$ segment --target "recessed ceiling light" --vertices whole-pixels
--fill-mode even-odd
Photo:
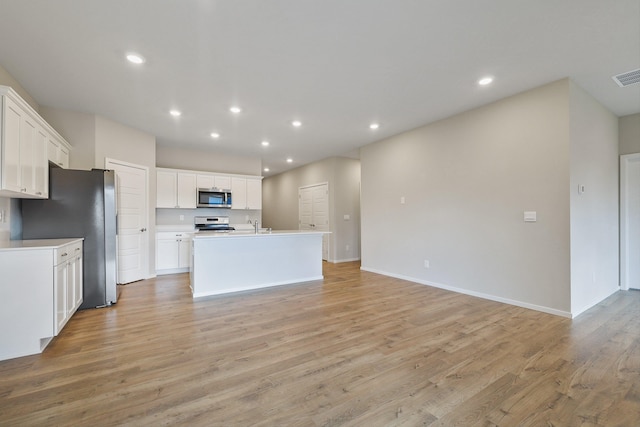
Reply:
[[[172,109],[174,110],[170,110],[170,112],[169,112],[172,116],[177,117],[181,116],[181,112],[178,110]]]
[[[292,163],[293,161],[293,159],[291,158],[287,158],[286,161],[288,163]]]
[[[262,170],[265,172],[269,172],[271,170],[267,167],[266,167]]]
[[[270,143],[267,141],[265,140],[261,142],[261,145],[265,147],[269,146]]]
[[[130,53],[126,55],[127,60],[132,63],[137,64],[141,64],[145,62],[145,61],[144,57],[134,53]]]
[[[241,108],[236,106],[231,106],[233,107],[230,107],[229,111],[235,114],[239,114],[242,110]]]
[[[373,123],[369,125],[370,129],[374,130],[378,129],[380,125],[377,123]]]
[[[300,121],[296,120],[292,121],[291,125],[295,127],[299,127],[303,124]]]
[[[215,132],[212,132],[210,135],[212,138],[217,139],[220,137],[220,134]]]
[[[492,83],[493,79],[493,77],[490,77],[488,76],[483,78],[478,81],[478,84],[483,86]]]

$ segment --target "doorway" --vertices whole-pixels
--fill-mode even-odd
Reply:
[[[148,209],[147,205],[148,195],[148,167],[137,165],[112,159],[106,159],[104,167],[115,171],[116,204],[117,220],[117,284],[125,284],[144,279],[148,276],[148,251],[149,245],[148,230]]]
[[[620,171],[620,253],[620,273],[621,289],[640,289],[640,153],[621,156]]]
[[[329,196],[328,183],[323,183],[299,188],[299,230],[329,231],[330,227],[329,220]],[[323,235],[322,256],[323,261],[329,260],[330,234]]]

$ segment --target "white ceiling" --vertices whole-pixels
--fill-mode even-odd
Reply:
[[[620,89],[610,77],[640,67],[640,0],[179,0],[0,0],[0,63],[41,105],[98,114],[157,136],[157,144],[222,151],[231,154],[261,157],[263,165],[271,168],[269,175],[326,157],[352,152],[357,147],[561,78],[570,77],[618,116],[640,112],[640,84]],[[132,50],[148,59],[143,66],[134,66],[123,58]],[[484,75],[495,75],[494,84],[479,88],[475,82]],[[235,117],[227,109],[235,103],[245,110]],[[183,112],[177,120],[167,113],[174,107]],[[295,130],[290,124],[293,119],[302,120],[303,126]],[[374,132],[367,127],[375,120],[381,127]],[[218,141],[209,136],[212,130],[222,134]],[[270,148],[260,146],[263,138],[271,142]],[[288,155],[295,159],[291,165],[284,162]]]

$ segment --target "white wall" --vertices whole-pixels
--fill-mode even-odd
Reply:
[[[362,268],[567,316],[571,311],[569,225],[569,81],[565,79],[361,148],[362,186]],[[537,211],[538,222],[524,223],[523,211]],[[430,268],[424,268],[424,260],[429,260]],[[400,204],[400,196],[405,198],[406,204]]]
[[[72,151],[70,155],[70,169],[90,170],[96,166],[96,116],[92,114],[73,112],[71,111],[42,106],[40,113],[45,120],[62,136],[67,140],[72,147]]]
[[[148,234],[148,270],[151,276],[155,274],[155,224],[156,188],[156,142],[154,136],[110,120],[100,116],[96,116],[95,163],[96,168],[105,168],[105,162],[107,158],[147,167],[149,175],[148,200],[147,198],[148,222],[147,226]]]
[[[330,230],[332,233],[329,239],[329,261],[337,262],[356,259],[360,258],[359,246],[360,242],[360,213],[359,204],[360,164],[359,160],[339,157],[333,157],[316,162],[270,177],[263,179],[263,206],[262,215],[264,226],[276,229],[298,229],[298,191],[300,187],[324,183],[329,183]],[[351,216],[349,221],[343,219],[345,214]],[[349,244],[349,250],[345,249]]]
[[[619,118],[619,154],[623,155],[627,154],[640,153],[640,113],[626,116]]]
[[[571,131],[570,190],[571,212],[571,311],[574,316],[588,309],[619,289],[618,182],[619,171],[618,142],[618,118],[602,106],[592,97],[572,82],[571,93],[570,127]],[[579,186],[584,186],[584,192],[580,193]]]
[[[205,171],[260,176],[262,175],[261,160],[259,157],[236,156],[214,151],[209,151],[179,148],[171,147],[157,146],[156,153],[156,163],[157,167]]]
[[[22,86],[17,79],[16,79],[4,68],[0,64],[0,85],[12,87],[36,112],[39,112],[40,107],[34,99]]]

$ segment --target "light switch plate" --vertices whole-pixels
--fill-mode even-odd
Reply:
[[[350,220],[350,215],[348,214],[344,214],[343,218],[345,219],[343,220]]]
[[[527,222],[536,222],[537,220],[537,212],[535,211],[525,211],[524,214],[524,221]]]

